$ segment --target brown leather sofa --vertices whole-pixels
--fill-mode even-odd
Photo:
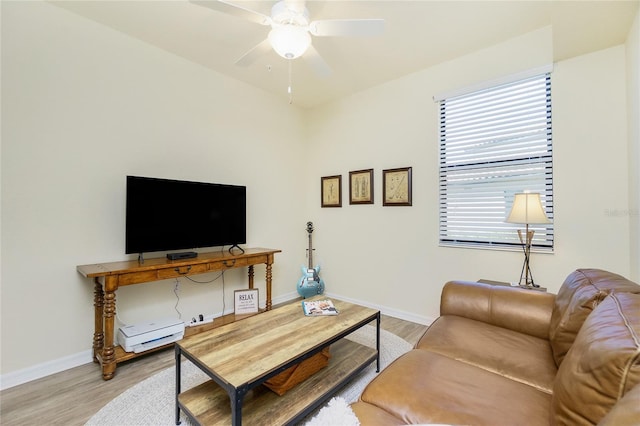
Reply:
[[[451,281],[444,286],[441,297],[440,316],[428,329],[413,349],[393,362],[368,385],[352,408],[363,425],[438,424],[467,425],[639,425],[640,419],[640,286],[616,274],[596,269],[579,269],[567,277],[557,295],[531,290],[471,282]]]

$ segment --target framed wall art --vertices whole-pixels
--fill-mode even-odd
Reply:
[[[406,167],[404,168],[400,168],[383,170],[383,206],[412,206],[412,167]]]
[[[374,204],[373,187],[373,169],[367,169],[365,170],[353,171],[349,172],[349,204]]]
[[[342,182],[341,183],[342,175],[331,176],[321,177],[321,207],[342,207],[342,196],[341,192]]]

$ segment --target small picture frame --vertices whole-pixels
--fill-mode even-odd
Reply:
[[[342,195],[341,190],[342,184],[341,180],[342,176],[340,175],[321,177],[321,207],[342,207]]]
[[[258,313],[259,309],[259,296],[258,289],[247,289],[245,290],[236,290],[234,293],[234,311],[235,315],[240,315],[253,314]]]
[[[374,204],[373,187],[373,169],[366,169],[364,170],[353,171],[349,172],[349,204]]]
[[[399,168],[383,170],[383,206],[412,206],[412,167],[405,167],[403,168]]]

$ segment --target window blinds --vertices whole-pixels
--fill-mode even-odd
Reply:
[[[550,73],[545,74],[442,100],[440,104],[440,146],[439,189],[440,245],[509,247],[520,245],[516,230],[525,226],[505,223],[516,192],[540,192],[543,206],[549,219],[553,221],[552,131],[551,120],[551,90]],[[533,248],[551,251],[554,241],[553,224],[529,226],[535,230]]]

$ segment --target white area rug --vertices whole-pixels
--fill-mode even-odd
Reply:
[[[118,426],[147,425],[152,426],[175,425],[175,367],[170,367],[128,389],[105,406],[88,421],[86,425]],[[375,361],[340,391],[310,420],[306,424],[310,426],[332,425],[349,426],[358,424],[357,419],[348,405],[356,401],[364,388],[376,376]],[[381,370],[398,357],[411,349],[411,344],[393,334],[381,329],[381,347],[380,352]],[[182,365],[182,386],[185,390],[203,383],[208,377],[187,360]],[[347,338],[363,345],[375,348],[375,326],[366,326],[351,334]],[[192,425],[183,413],[181,415],[182,425]]]
[[[340,397],[334,397],[323,407],[311,419],[306,422],[304,426],[359,426],[360,422],[346,400]]]

